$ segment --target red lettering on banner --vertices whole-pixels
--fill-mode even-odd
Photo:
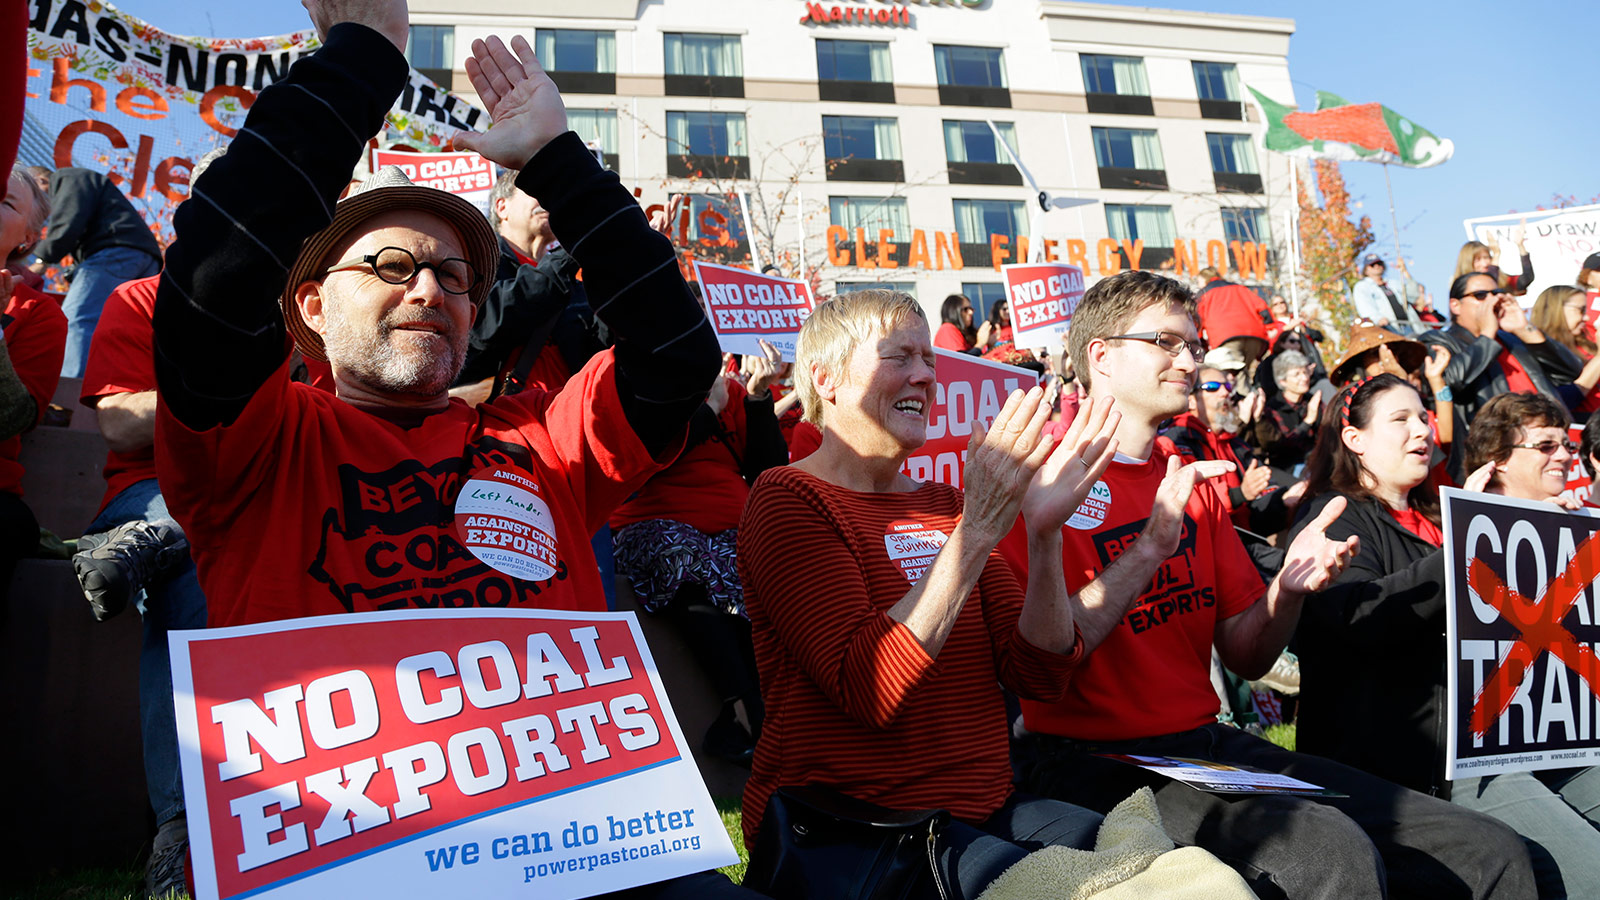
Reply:
[[[1542,653],[1549,652],[1588,684],[1590,691],[1600,697],[1600,661],[1590,646],[1578,642],[1561,624],[1586,587],[1600,576],[1600,531],[1587,537],[1575,550],[1569,565],[1547,585],[1539,600],[1530,599],[1511,589],[1482,559],[1474,559],[1468,569],[1468,584],[1474,592],[1521,633],[1479,690],[1472,707],[1471,730],[1478,739],[1486,735],[1489,727],[1506,712],[1525,676]]]
[[[57,57],[53,60],[52,81],[49,98],[52,102],[66,104],[71,87],[82,87],[90,90],[90,110],[97,112],[106,112],[106,90],[99,82],[89,79],[74,79],[68,77],[73,57]]]
[[[54,147],[53,160],[55,168],[66,168],[72,166],[74,146],[78,137],[87,132],[104,135],[115,149],[126,149],[128,145],[121,132],[107,123],[91,120],[82,120],[68,124],[59,134]]]
[[[135,86],[126,89],[119,93],[116,100],[117,109],[121,112],[135,118],[147,120],[158,120],[164,118],[169,108],[166,99],[159,94],[147,88]]]
[[[252,105],[255,95],[247,89],[230,85],[219,85],[204,92],[199,105],[200,116],[205,123],[223,135],[231,138],[237,136],[237,130],[222,123],[216,116],[215,107],[222,99],[230,97],[237,99],[242,110],[247,110]]]

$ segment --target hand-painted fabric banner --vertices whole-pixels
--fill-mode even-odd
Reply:
[[[257,92],[285,77],[292,63],[320,46],[313,30],[269,37],[215,39],[173,35],[97,0],[32,0],[30,7],[28,89],[19,162],[56,167],[79,166],[109,173],[144,215],[163,245],[171,239],[171,211],[187,196],[189,172],[202,155],[233,138]],[[412,69],[408,85],[389,114],[378,144],[427,151],[444,149],[456,131],[487,129],[488,115]]]
[[[1277,102],[1250,88],[1268,123],[1268,130],[1263,141],[1266,149],[1290,155],[1354,161],[1368,161],[1412,167],[1430,167],[1447,161],[1453,153],[1453,141],[1440,138],[1393,110],[1377,103],[1354,104],[1334,94],[1317,91],[1317,110],[1307,113]]]

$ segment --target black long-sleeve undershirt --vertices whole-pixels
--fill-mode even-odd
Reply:
[[[324,48],[295,64],[284,81],[261,92],[228,152],[203,174],[173,219],[176,235],[158,291],[154,320],[156,372],[164,404],[181,423],[197,431],[232,422],[288,355],[289,347],[278,301],[302,241],[330,223],[335,200],[404,85],[408,69],[403,56],[385,37],[363,26],[345,23],[331,29]],[[613,173],[603,171],[579,138],[570,132],[551,142],[524,166],[517,184],[550,211],[553,231],[583,268],[592,305],[616,338],[617,389],[628,422],[653,454],[675,442],[714,378],[720,357],[712,330],[679,274],[670,241],[650,228],[643,213]]]

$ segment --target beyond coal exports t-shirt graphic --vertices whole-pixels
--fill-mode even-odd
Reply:
[[[1166,623],[1174,617],[1214,606],[1216,601],[1215,587],[1210,584],[1197,585],[1196,572],[1197,523],[1186,511],[1177,549],[1158,567],[1145,593],[1133,603],[1124,619],[1135,634]],[[1148,522],[1148,518],[1096,533],[1092,537],[1102,570],[1119,557],[1140,537]]]
[[[559,553],[548,507],[537,497],[538,485],[528,448],[483,435],[470,448],[466,457],[441,460],[428,467],[409,459],[381,472],[366,472],[349,463],[339,466],[340,504],[328,508],[321,519],[322,543],[307,572],[326,586],[346,611],[369,609],[541,606],[535,598],[555,581],[566,581],[569,569]],[[485,536],[470,548],[464,543],[479,525],[458,527],[457,504],[468,484],[487,496],[480,482],[502,472],[507,496],[513,492],[535,495],[518,510],[502,502],[509,515],[497,519],[507,524],[504,557],[522,556],[522,565],[493,563],[496,555],[484,550]],[[519,537],[531,546],[516,554],[519,525],[527,525],[527,533]]]

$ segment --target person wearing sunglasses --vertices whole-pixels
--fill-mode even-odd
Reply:
[[[1230,462],[1235,469],[1211,479],[1227,499],[1231,519],[1235,525],[1263,534],[1276,533],[1288,524],[1284,498],[1274,485],[1272,469],[1256,456],[1240,435],[1242,424],[1233,392],[1236,383],[1231,376],[1216,368],[1203,366],[1195,373],[1198,380],[1186,411],[1175,416],[1159,438],[1168,442],[1187,463],[1204,459]]]
[[[1561,404],[1570,412],[1582,406],[1585,390],[1576,384],[1557,384],[1540,358],[1540,354],[1569,354],[1575,371],[1583,370],[1583,363],[1566,348],[1547,340],[1530,326],[1518,302],[1487,273],[1469,272],[1454,279],[1448,292],[1453,324],[1419,336],[1424,343],[1446,347],[1452,356],[1441,375],[1456,415],[1454,434],[1467,434],[1467,424],[1491,398],[1508,392],[1537,393]],[[1469,467],[1463,470],[1453,458],[1451,476],[1460,483]]]
[[[1569,471],[1579,448],[1568,435],[1570,419],[1562,405],[1536,394],[1511,393],[1495,397],[1482,407],[1473,421],[1466,445],[1467,467],[1472,472],[1483,466],[1493,466],[1484,491],[1489,493],[1527,500],[1552,502],[1567,508],[1577,508],[1578,502],[1565,494]]]

